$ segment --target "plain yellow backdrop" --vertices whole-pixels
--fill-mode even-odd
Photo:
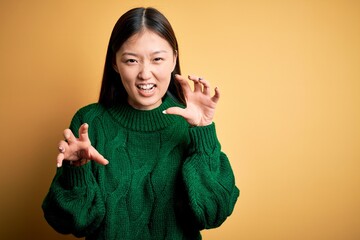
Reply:
[[[175,1],[165,0],[143,1],[116,0],[101,1],[89,0],[69,1],[26,0],[8,1],[0,0],[0,149],[0,239],[74,239],[74,237],[60,235],[48,226],[42,215],[41,204],[56,170],[55,160],[57,144],[75,111],[86,104],[97,101],[108,40],[113,26],[120,15],[132,7],[141,6],[153,6],[162,11],[172,23],[180,44],[180,56],[183,74],[197,74],[203,76],[220,89],[221,97],[215,119],[222,147],[230,159],[241,195],[233,213],[220,228],[203,231],[203,237],[207,240],[238,239],[255,240],[360,239],[360,22],[360,0],[305,0],[301,1],[241,0],[189,0]]]

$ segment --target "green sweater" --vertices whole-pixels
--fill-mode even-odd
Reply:
[[[200,230],[220,226],[232,212],[239,194],[228,158],[222,152],[217,138],[214,124],[202,127],[192,127],[181,117],[173,115],[166,115],[161,112],[177,103],[167,96],[160,107],[149,111],[136,110],[125,104],[107,109],[98,104],[91,104],[79,110],[72,120],[70,128],[76,136],[81,123],[89,123],[89,136],[93,146],[110,162],[105,167],[92,161],[80,167],[65,164],[58,169],[42,206],[46,220],[56,231],[65,234],[71,233],[78,237],[86,236],[86,239],[157,240],[188,240],[201,239]]]

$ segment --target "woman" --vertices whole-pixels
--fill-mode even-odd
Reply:
[[[69,129],[64,131],[65,140],[59,143],[59,154],[57,158],[57,172],[42,206],[46,220],[58,232],[66,234],[71,233],[78,237],[84,236],[88,239],[157,239],[201,239],[200,229],[219,227],[232,212],[239,193],[235,185],[234,176],[229,162],[226,156],[221,150],[217,137],[213,120],[216,104],[219,99],[219,91],[215,88],[215,94],[211,96],[209,83],[200,77],[190,76],[189,78],[194,84],[194,90],[191,89],[187,79],[180,75],[179,52],[176,38],[169,22],[160,12],[152,8],[135,8],[122,15],[114,27],[108,47],[99,102],[83,107],[74,116]]]

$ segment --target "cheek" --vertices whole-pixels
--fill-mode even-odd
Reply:
[[[134,86],[133,82],[134,82],[130,76],[126,73],[120,73],[121,81],[121,82],[127,93],[131,95],[131,94],[133,90],[132,89],[133,84]]]
[[[122,80],[123,84],[132,83],[130,82],[134,81],[135,77],[134,77],[135,75],[131,70],[127,69],[121,69],[120,67],[119,72],[119,74]]]
[[[159,79],[162,79],[160,80],[167,82],[165,81],[170,81],[171,75],[171,74],[173,71],[172,65],[171,64],[167,64],[167,65],[159,67],[156,71],[156,75],[157,75]]]

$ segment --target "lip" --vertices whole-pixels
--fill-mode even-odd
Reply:
[[[138,83],[140,84],[136,84],[136,87],[140,89],[150,88],[151,86],[156,87],[156,84],[154,83]]]
[[[157,87],[158,86],[154,83],[140,83],[135,85],[139,94],[140,95],[144,97],[150,97],[154,94]]]

